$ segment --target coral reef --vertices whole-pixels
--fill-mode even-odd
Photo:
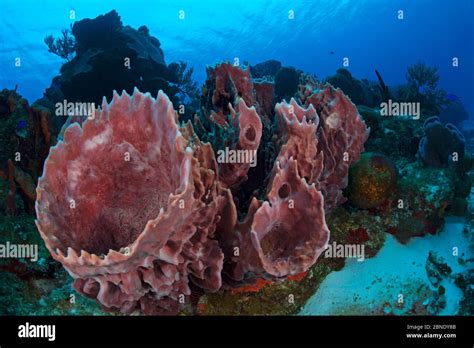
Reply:
[[[472,170],[473,165],[473,161],[470,155],[466,153],[465,148],[466,141],[464,135],[454,125],[450,124],[443,125],[438,117],[434,116],[426,120],[423,127],[425,135],[420,141],[418,155],[422,162],[427,166],[438,168],[448,168],[450,171],[450,178],[454,185],[454,192],[455,196],[452,202],[448,208],[454,215],[462,216],[466,213],[467,205],[466,197],[471,193],[472,180],[467,173]]]
[[[471,193],[473,159],[469,155],[470,134],[463,145],[460,123],[468,116],[459,99],[438,89],[438,72],[422,63],[409,68],[406,85],[396,91],[385,83],[376,69],[376,81],[355,78],[347,69],[340,69],[322,85],[312,76],[274,60],[242,68],[225,63],[208,68],[206,82],[201,91],[192,79],[193,70],[181,61],[167,64],[159,41],[143,26],[136,29],[124,25],[115,11],[94,19],[80,21],[57,37],[44,38],[50,52],[67,60],[42,99],[30,106],[15,90],[0,91],[0,241],[19,244],[34,243],[40,248],[37,264],[24,259],[0,259],[0,312],[5,315],[95,315],[127,313],[162,314],[242,315],[297,314],[331,272],[342,270],[348,258],[327,256],[324,249],[333,244],[365,246],[365,258],[375,257],[384,244],[393,242],[403,250],[409,250],[416,241],[430,241],[444,226],[448,215],[467,216],[466,235],[472,235],[472,213],[467,196]],[[433,253],[420,261],[432,283],[425,284],[413,277],[401,286],[412,295],[402,306],[391,300],[376,306],[361,306],[361,297],[350,296],[343,314],[439,314],[449,306],[449,283],[461,289],[459,314],[469,315],[473,312],[472,270],[457,273],[449,257],[444,260]],[[64,101],[93,102],[100,106],[103,95],[111,103],[103,102],[94,121],[81,117],[54,117],[55,103]],[[400,117],[380,117],[379,102],[388,100],[421,102],[421,121]],[[229,161],[219,156],[227,151],[254,153],[255,163]],[[368,291],[378,287],[396,288],[369,271]],[[468,264],[472,259],[464,254],[454,259],[459,265]],[[348,261],[345,270],[363,278],[349,266],[361,263]],[[38,208],[37,225],[41,233],[34,227],[35,200]],[[77,296],[70,284],[70,275],[74,278],[73,287],[84,296]],[[463,155],[453,162],[453,151]],[[443,126],[448,120],[456,126]],[[439,114],[439,120],[427,118]],[[395,186],[395,172],[400,173]]]
[[[362,88],[360,81],[354,79],[351,73],[347,69],[341,68],[337,70],[336,74],[327,78],[326,81],[335,87],[339,88],[345,92],[348,96],[355,105],[364,104],[364,98]]]
[[[265,110],[258,102],[249,71],[227,64],[221,64],[208,70],[207,92],[202,97],[201,116],[180,127],[171,102],[161,91],[156,100],[135,90],[133,95],[115,93],[110,104],[104,100],[97,116],[80,124],[74,122],[64,131],[64,140],[52,148],[37,190],[37,226],[53,258],[62,263],[74,278],[74,287],[80,292],[99,301],[105,309],[130,313],[138,310],[146,314],[173,313],[186,308],[180,296],[192,298],[192,287],[207,292],[219,291],[224,283],[231,285],[238,281],[253,282],[260,278],[283,279],[308,271],[325,249],[330,234],[325,221],[326,210],[343,203],[342,189],[347,185],[348,166],[358,159],[368,132],[355,107],[340,91],[326,85],[307,90],[306,109],[293,100],[275,105],[277,117],[263,129],[262,117],[256,110]],[[226,163],[213,153],[223,146],[236,150],[263,152],[264,164],[259,185],[268,187],[262,202],[248,189],[245,196],[232,196],[248,183],[249,163]],[[272,147],[260,146],[261,138],[273,129],[279,134]],[[212,144],[201,142],[200,136],[210,131],[214,132]],[[269,155],[269,149],[278,150],[277,155]]]
[[[40,261],[34,265],[23,260],[0,260],[0,295],[8,300],[0,302],[2,314],[94,314],[113,313],[174,314],[297,314],[330,272],[343,269],[346,257],[330,257],[324,252],[332,243],[363,246],[367,259],[376,255],[387,238],[406,244],[415,238],[436,234],[444,227],[447,215],[467,216],[473,164],[460,129],[439,120],[459,113],[458,124],[465,118],[461,101],[437,88],[437,70],[420,63],[409,68],[406,85],[395,91],[386,85],[376,69],[378,82],[355,78],[347,69],[340,69],[322,83],[312,76],[274,60],[241,67],[223,63],[207,68],[207,78],[200,92],[185,61],[166,64],[160,42],[143,26],[137,29],[123,25],[115,10],[98,18],[79,21],[60,38],[46,37],[49,51],[67,60],[41,99],[31,106],[14,90],[0,91],[0,241],[40,243]],[[402,307],[390,302],[371,310],[377,314],[437,314],[447,306],[444,282],[455,282],[463,294],[460,313],[472,313],[472,272],[447,272],[444,261],[431,253],[425,264],[433,289],[417,282],[412,285],[418,296],[429,298],[429,304],[415,299]],[[380,117],[379,102],[387,100],[422,102],[421,121],[403,117]],[[82,116],[52,117],[56,101],[93,102],[101,106],[92,120]],[[86,296],[77,296],[77,305],[71,304],[70,274],[74,289]],[[230,154],[250,154],[247,159],[235,161],[225,157]],[[35,212],[38,232],[32,227]],[[8,305],[9,301],[19,309],[15,312]],[[471,262],[461,257],[459,263]]]
[[[38,232],[34,222],[34,217],[26,214],[20,216],[3,216],[0,220],[0,242],[3,247],[7,243],[15,245],[38,246],[37,260],[33,263],[31,259],[19,258],[0,258],[0,265],[0,315],[21,315],[28,316],[33,314],[40,315],[104,315],[104,313],[94,301],[78,295],[71,289],[70,282],[71,278],[62,266],[52,259]]]
[[[397,163],[397,170],[399,174],[399,179],[397,183],[397,189],[392,195],[388,201],[375,209],[374,212],[383,215],[387,226],[387,232],[394,235],[401,243],[407,243],[411,238],[423,236],[429,234],[435,234],[443,228],[444,224],[444,220],[454,199],[454,182],[450,171],[446,169],[443,170],[425,167],[417,162],[405,163],[401,161]]]

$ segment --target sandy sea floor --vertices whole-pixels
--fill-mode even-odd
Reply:
[[[463,260],[472,259],[472,250],[469,250],[469,242],[467,234],[463,232],[466,220],[458,218],[447,218],[444,230],[437,235],[414,238],[406,245],[400,244],[393,236],[388,235],[383,247],[375,257],[361,262],[351,259],[347,260],[345,267],[340,271],[331,273],[323,282],[318,290],[308,301],[301,311],[300,315],[346,315],[385,314],[405,314],[407,308],[411,308],[415,302],[425,304],[430,300],[430,294],[437,290],[429,281],[425,266],[430,251],[435,252],[438,257],[443,257],[445,262],[451,267],[453,274],[465,271],[468,267],[472,267],[472,261],[463,264],[458,261],[461,256]],[[441,285],[445,288],[446,306],[437,314],[444,315],[453,315],[457,313],[462,294],[461,290],[455,285],[453,279],[443,279]],[[398,302],[400,294],[403,295],[404,305],[400,306]],[[458,247],[458,256],[453,256],[453,247]]]

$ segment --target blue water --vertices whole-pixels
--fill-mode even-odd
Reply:
[[[439,69],[440,87],[461,98],[472,118],[474,113],[473,93],[474,89],[474,0],[318,0],[308,1],[296,0],[272,1],[216,0],[208,1],[186,0],[177,1],[111,0],[100,1],[96,0],[59,1],[51,0],[0,0],[0,88],[18,86],[19,92],[31,102],[40,97],[64,61],[48,52],[42,38],[49,34],[57,35],[73,22],[69,17],[69,10],[76,10],[76,20],[95,17],[116,8],[124,24],[137,28],[144,24],[148,26],[151,33],[161,41],[167,63],[183,59],[195,68],[195,79],[201,82],[205,79],[205,67],[224,60],[232,60],[236,57],[254,64],[269,59],[276,59],[323,78],[334,73],[342,64],[343,56],[350,59],[350,71],[358,78],[375,79],[374,69],[378,69],[388,85],[396,85],[405,82],[406,67],[421,60]],[[452,57],[459,57],[460,66],[454,69],[451,64]],[[22,57],[22,68],[16,68],[13,63],[16,57]],[[404,20],[397,19],[397,10],[404,10]],[[179,20],[179,10],[185,10],[185,20]],[[295,20],[288,20],[289,10],[294,10]]]

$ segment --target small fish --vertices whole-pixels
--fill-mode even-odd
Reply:
[[[459,100],[459,97],[453,94],[448,94],[447,93],[446,98],[451,101],[455,101]]]
[[[17,125],[17,128],[21,130],[21,129],[25,129],[27,126],[27,121],[23,120],[20,120]]]
[[[17,126],[15,132],[19,137],[26,139],[28,135],[27,126],[27,121],[25,120],[20,120],[17,124]]]
[[[330,51],[330,52],[328,53],[332,55],[336,53],[334,51]]]

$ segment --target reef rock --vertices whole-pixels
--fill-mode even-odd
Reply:
[[[259,63],[254,66],[250,66],[250,69],[252,77],[256,79],[257,78],[271,77],[273,78],[280,69],[282,66],[281,62],[277,60],[269,60]]]
[[[204,92],[201,98],[201,104],[207,110],[211,110],[211,118],[220,125],[224,125],[226,115],[230,114],[229,104],[235,106],[238,97],[243,99],[247,106],[252,106],[256,104],[256,98],[249,69],[242,69],[229,63],[223,63],[207,69],[208,80],[207,78],[204,88]]]
[[[274,77],[275,85],[275,93],[278,100],[288,100],[294,96],[298,89],[301,72],[292,67],[283,67],[278,70]]]
[[[353,77],[349,70],[342,68],[337,70],[336,74],[327,78],[326,81],[336,88],[340,88],[351,100],[355,105],[363,105],[371,107],[378,106],[382,100],[380,92],[376,89],[375,84],[367,80],[359,80]]]
[[[65,99],[71,102],[87,102],[99,105],[104,95],[109,101],[114,90],[124,90],[131,94],[136,87],[143,91],[147,91],[155,95],[162,89],[173,101],[176,94],[182,91],[182,82],[174,64],[166,65],[160,41],[151,35],[147,27],[143,26],[137,29],[123,25],[117,12],[114,10],[94,19],[86,19],[76,22],[72,27],[72,33],[76,41],[75,57],[61,67],[61,74],[53,79],[52,85],[45,93],[46,97],[55,103]]]

